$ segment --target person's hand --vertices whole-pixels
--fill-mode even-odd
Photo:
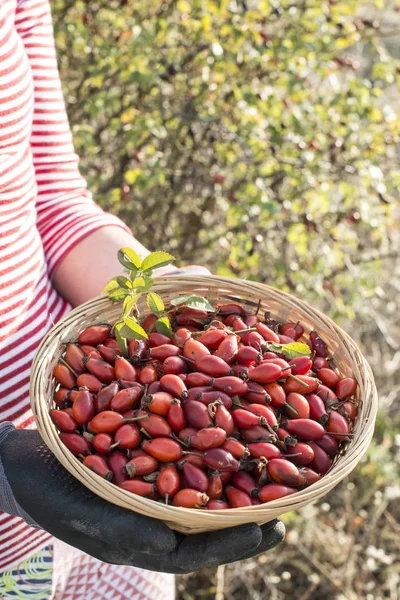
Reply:
[[[20,506],[37,525],[61,540],[104,562],[128,565],[155,571],[182,574],[247,558],[273,548],[283,540],[285,531],[282,523],[274,521],[260,528],[255,523],[214,532],[187,536],[174,532],[161,521],[132,512],[105,501],[91,492],[66,471],[43,442],[38,431],[12,429],[0,447],[0,456],[7,479],[16,500]]]

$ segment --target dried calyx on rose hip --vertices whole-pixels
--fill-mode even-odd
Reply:
[[[356,379],[338,372],[330,356],[329,344],[315,330],[307,334],[301,322],[280,322],[269,313],[251,312],[242,305],[231,301],[213,306],[206,299],[196,295],[182,295],[169,301],[167,307],[159,295],[151,291],[153,270],[171,263],[175,259],[167,253],[155,252],[142,261],[132,249],[124,248],[117,254],[128,275],[114,278],[105,288],[112,302],[122,302],[121,318],[115,323],[95,323],[80,331],[76,339],[68,343],[53,373],[56,384],[50,416],[66,447],[96,474],[127,491],[178,507],[223,510],[255,505],[282,498],[315,483],[329,471],[350,440],[358,409]],[[145,299],[149,312],[142,314],[137,306],[140,299]]]

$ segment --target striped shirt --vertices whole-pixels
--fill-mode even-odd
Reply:
[[[38,344],[51,326],[69,310],[67,302],[57,294],[51,283],[52,274],[63,257],[84,237],[102,226],[115,225],[125,227],[116,217],[105,213],[94,203],[78,170],[78,160],[74,152],[58,74],[50,10],[48,0],[0,0],[0,407],[1,421],[12,421],[18,428],[32,428],[34,424],[28,397],[30,365]],[[50,536],[41,530],[32,529],[21,519],[0,512],[0,572],[21,561],[49,543]]]

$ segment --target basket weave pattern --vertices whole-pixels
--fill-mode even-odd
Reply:
[[[97,297],[72,311],[47,334],[39,347],[32,366],[30,391],[31,405],[38,429],[47,445],[66,469],[94,493],[117,505],[164,521],[173,529],[186,534],[191,534],[214,530],[251,522],[261,525],[289,511],[297,509],[324,496],[354,469],[367,449],[373,434],[378,402],[376,389],[371,369],[355,343],[346,333],[320,312],[295,297],[260,283],[212,276],[206,277],[175,276],[156,280],[154,288],[167,305],[170,298],[185,294],[195,293],[207,298],[213,306],[233,301],[241,304],[249,311],[255,312],[260,300],[260,314],[270,310],[272,317],[280,321],[301,321],[307,334],[315,328],[327,344],[336,368],[341,375],[355,377],[359,384],[357,392],[358,416],[353,431],[354,435],[344,454],[338,458],[329,472],[312,486],[284,498],[261,505],[236,509],[213,511],[194,509],[177,508],[134,495],[103,479],[85,467],[61,442],[56,428],[49,416],[49,410],[54,407],[53,396],[56,383],[52,374],[54,368],[64,350],[64,343],[76,340],[78,332],[91,324],[114,323],[121,315],[121,304],[114,305],[104,296]],[[138,305],[145,313],[145,305]]]

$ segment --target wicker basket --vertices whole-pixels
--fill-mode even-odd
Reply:
[[[40,345],[32,366],[30,393],[32,410],[39,430],[45,442],[65,468],[87,487],[102,498],[122,507],[162,520],[175,530],[188,534],[225,528],[251,522],[263,524],[287,512],[319,500],[351,472],[356,466],[365,452],[372,438],[377,409],[377,393],[371,369],[353,340],[326,316],[297,298],[260,283],[220,277],[177,277],[157,279],[154,289],[167,303],[170,298],[182,294],[194,293],[204,296],[214,305],[234,301],[240,303],[248,310],[255,310],[259,302],[261,311],[270,311],[273,317],[279,320],[301,321],[307,333],[315,328],[328,344],[335,366],[342,375],[353,375],[359,383],[357,395],[359,406],[352,439],[343,455],[338,457],[328,474],[309,487],[284,498],[261,505],[237,509],[214,511],[179,508],[162,504],[130,493],[101,478],[82,465],[61,442],[56,429],[49,415],[49,409],[53,407],[53,393],[56,383],[51,373],[63,350],[65,341],[76,341],[78,331],[92,323],[114,323],[120,315],[121,305],[112,305],[105,296],[97,297],[72,311],[51,329]]]

